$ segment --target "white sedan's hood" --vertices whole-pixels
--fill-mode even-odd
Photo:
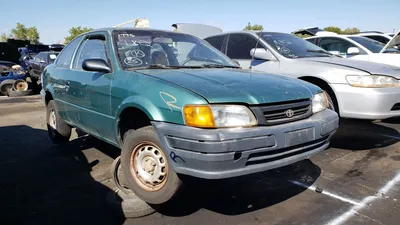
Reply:
[[[361,70],[371,74],[376,74],[392,76],[398,78],[396,79],[400,79],[400,66],[398,67],[395,66],[378,63],[367,61],[347,59],[336,57],[338,58],[322,57],[315,57],[311,58],[305,58],[301,60],[306,60],[320,63],[333,65],[347,67],[349,68]],[[398,60],[399,64],[400,62],[400,57]],[[379,55],[383,55],[381,54],[376,54]]]
[[[388,65],[400,67],[400,54],[388,53],[374,53],[369,55],[369,60],[372,62],[374,62],[386,64]]]

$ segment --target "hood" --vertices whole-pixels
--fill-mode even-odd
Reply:
[[[137,70],[136,72],[152,76],[173,83],[196,93],[202,96],[210,103],[236,103],[259,104],[297,100],[298,99],[309,99],[320,90],[318,87],[300,80],[283,76],[262,73],[236,69],[179,69],[177,70]]]
[[[304,60],[316,62],[323,64],[325,64],[341,66],[347,67],[352,69],[356,69],[372,74],[378,74],[392,76],[398,78],[396,79],[400,79],[400,67],[392,66],[384,64],[367,61],[349,59],[339,58],[330,58],[326,57],[322,58],[322,57],[318,58],[314,57],[313,58],[309,58],[299,59],[297,60]]]
[[[399,33],[400,35],[400,29],[393,37],[385,46],[380,52],[381,53],[385,52],[388,48],[393,48],[395,46],[400,46],[400,38]]]

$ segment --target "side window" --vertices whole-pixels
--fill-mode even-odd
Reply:
[[[227,52],[228,57],[229,57],[233,59],[251,59],[250,50],[256,46],[257,40],[253,37],[249,35],[243,34],[231,34],[229,38]]]
[[[77,54],[76,60],[77,60],[74,67],[76,69],[82,69],[82,65],[85,59],[102,59],[106,62],[109,63],[109,61],[106,52],[106,43],[105,38],[103,39],[95,38],[93,39],[88,39],[84,41],[78,55]]]
[[[217,49],[221,51],[225,36],[221,35],[222,36],[218,36],[207,38],[204,40],[206,41],[210,44]]]
[[[320,43],[320,47],[328,51],[339,51],[341,55],[347,55],[347,52],[348,48],[353,47],[358,47],[346,40],[338,38],[321,38]]]
[[[58,67],[62,67],[67,68],[69,67],[72,60],[72,57],[74,53],[76,48],[80,41],[81,41],[82,37],[80,37],[75,39],[66,46],[65,47],[62,51],[57,58],[58,58],[56,64]]]
[[[381,36],[369,35],[367,36],[365,36],[365,37],[378,41],[382,43],[387,44],[389,40],[386,38]]]

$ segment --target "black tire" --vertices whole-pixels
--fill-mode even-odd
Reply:
[[[124,140],[121,157],[121,164],[122,168],[131,190],[141,199],[150,204],[161,204],[167,202],[179,194],[183,187],[183,183],[173,169],[168,160],[167,155],[161,147],[162,145],[155,130],[152,126],[148,126],[141,128],[134,131],[130,129],[124,136]],[[165,176],[162,176],[162,180],[159,184],[149,188],[140,181],[139,175],[134,171],[135,165],[131,157],[134,158],[138,154],[149,149],[157,150],[161,151],[161,157],[165,160],[157,159],[165,165],[161,168],[157,162],[157,166],[153,167],[153,169],[160,169],[166,171]],[[143,150],[142,146],[153,146],[153,148],[147,148]]]
[[[50,100],[47,106],[46,118],[47,126],[48,133],[50,138],[54,144],[59,144],[63,143],[68,142],[71,136],[71,127],[63,121],[60,117],[57,109],[53,100]],[[50,116],[53,111],[54,113],[54,118],[51,120],[55,120],[55,130],[50,124],[51,121]]]
[[[12,86],[14,82],[14,80],[8,79],[0,83],[0,92],[4,95],[8,96],[9,91],[12,90]]]
[[[132,193],[131,194],[127,194],[118,189],[114,190],[111,190],[107,195],[106,199],[110,207],[118,213],[123,214],[125,218],[136,218],[146,216],[153,213],[157,210],[152,207]]]
[[[15,97],[26,96],[34,94],[34,91],[33,90],[19,91],[14,90],[10,89],[8,93],[8,96],[11,97]]]

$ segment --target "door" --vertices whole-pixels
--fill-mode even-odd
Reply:
[[[238,62],[243,69],[249,69],[251,65],[251,69],[260,71],[269,72],[275,71],[279,69],[279,61],[268,61],[260,59],[254,58],[250,53],[251,49],[256,48],[263,48],[268,51],[268,50],[261,41],[261,38],[257,43],[257,38],[251,35],[247,34],[231,34],[228,39],[227,50],[226,55],[234,60]]]
[[[111,115],[111,97],[110,93],[111,81],[113,77],[113,72],[107,74],[99,72],[86,71],[81,68],[85,59],[102,59],[110,65],[111,65],[110,54],[110,44],[105,33],[97,33],[85,37],[77,51],[72,68],[73,73],[69,80],[69,89],[67,94],[74,108],[75,113],[74,118],[76,125],[77,126],[90,133],[110,140],[113,138],[112,134],[114,118]]]

